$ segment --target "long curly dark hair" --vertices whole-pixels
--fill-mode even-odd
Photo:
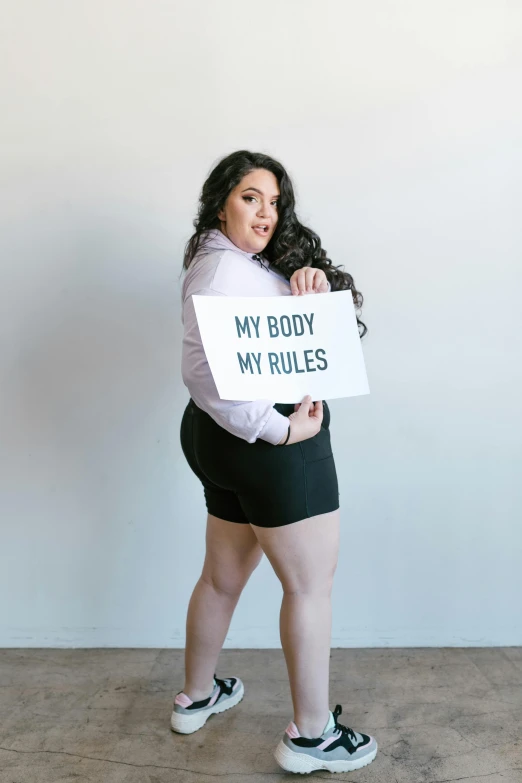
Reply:
[[[294,190],[288,174],[280,162],[265,154],[240,150],[223,157],[212,170],[203,186],[199,200],[198,216],[193,221],[195,232],[185,245],[183,269],[187,269],[198,251],[203,234],[210,229],[220,229],[221,223],[217,215],[224,206],[228,196],[247,174],[256,169],[264,169],[273,173],[279,185],[278,219],[274,233],[263,252],[270,265],[289,279],[296,270],[307,265],[324,271],[333,291],[351,289],[355,309],[361,309],[364,297],[355,287],[354,280],[350,274],[341,270],[340,266],[334,266],[321,245],[320,238],[314,231],[300,223],[296,216]],[[367,332],[367,327],[355,313],[361,339]]]

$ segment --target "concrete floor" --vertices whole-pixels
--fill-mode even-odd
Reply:
[[[272,754],[292,714],[284,657],[279,650],[223,650],[217,672],[220,677],[239,675],[245,683],[245,699],[225,714],[212,716],[201,730],[187,737],[170,732],[169,721],[174,695],[183,685],[183,651],[150,649],[0,649],[0,783],[121,783],[207,783],[211,781],[252,783],[315,778],[342,781],[385,783],[430,783],[469,780],[491,783],[522,783],[522,648],[483,648],[332,649],[331,662],[331,709],[339,702],[343,707],[341,723],[376,736],[380,748],[375,760],[361,771],[332,775],[323,771],[306,778],[282,772]]]

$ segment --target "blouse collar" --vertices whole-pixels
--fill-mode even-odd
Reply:
[[[264,266],[268,266],[268,261],[264,258],[262,254],[254,254],[246,252],[233,243],[221,230],[216,228],[206,231],[203,241],[202,250],[204,247],[204,252],[215,249],[228,249],[240,253],[250,260],[256,262],[261,262]]]

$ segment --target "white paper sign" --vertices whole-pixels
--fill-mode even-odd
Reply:
[[[237,297],[193,295],[194,306],[206,356],[221,399],[244,401],[267,399],[283,403],[300,403],[306,394],[311,394],[312,401],[369,394],[369,389],[351,290],[330,293],[268,297]]]

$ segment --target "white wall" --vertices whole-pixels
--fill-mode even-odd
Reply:
[[[522,645],[522,550],[521,147],[522,5],[509,1],[269,0],[258,6],[235,0],[190,2],[13,0],[3,3],[2,105],[1,316],[1,646],[183,646],[186,606],[203,560],[205,511],[201,487],[186,465],[179,444],[179,422],[189,395],[180,378],[181,327],[179,298],[182,249],[191,232],[200,186],[219,157],[244,147],[279,157],[294,178],[300,218],[318,232],[334,263],[344,263],[365,296],[364,317],[371,331],[363,342],[372,395],[331,401],[332,431],[342,502],[342,546],[334,593],[333,646]],[[265,559],[248,585],[232,623],[226,647],[278,647],[279,584]]]

